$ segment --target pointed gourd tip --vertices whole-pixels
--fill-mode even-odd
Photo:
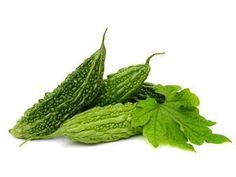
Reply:
[[[9,129],[8,132],[14,137],[16,137],[14,129]]]
[[[103,34],[102,42],[102,46],[104,46],[105,37],[107,32],[108,28],[106,28]]]
[[[161,52],[159,53],[155,53],[148,57],[146,61],[146,64],[149,64],[150,60],[156,55],[164,55],[165,53],[166,52]]]
[[[227,143],[232,143],[232,140],[226,137],[225,143],[226,141],[226,143],[229,142]]]

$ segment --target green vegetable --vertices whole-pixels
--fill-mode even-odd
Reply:
[[[132,115],[132,126],[136,127],[143,126],[143,134],[153,146],[157,147],[160,143],[164,141],[172,145],[194,151],[194,148],[191,143],[199,145],[203,144],[204,142],[213,143],[218,143],[231,142],[228,138],[222,135],[218,134],[214,134],[209,127],[215,124],[215,122],[210,121],[201,116],[197,107],[199,104],[199,100],[196,95],[192,93],[189,89],[183,89],[182,91],[180,86],[168,86],[156,85],[155,91],[165,96],[165,103],[159,103],[153,98],[147,98],[146,100],[142,100],[138,101],[136,109]]]
[[[84,109],[84,107],[89,105],[94,99],[97,95],[101,89],[103,76],[104,67],[104,63],[106,52],[104,41],[106,32],[105,30],[103,37],[102,43],[100,48],[93,54],[82,63],[75,71],[68,75],[64,81],[55,89],[50,93],[46,93],[44,98],[27,110],[21,118],[10,132],[14,137],[26,139],[30,139],[45,135],[49,135],[58,129],[63,122]]]
[[[135,104],[129,103],[123,104],[119,103],[119,104],[102,107],[96,107],[94,108],[79,114],[68,120],[64,123],[62,125],[56,132],[50,135],[45,137],[40,138],[51,138],[59,136],[64,136],[69,139],[76,142],[80,142],[88,144],[93,144],[97,143],[106,142],[116,141],[120,139],[128,138],[141,133],[141,128],[139,127],[135,128],[131,127],[131,113],[135,108]]]
[[[156,53],[152,55],[147,59],[145,64],[143,64],[135,65],[120,69],[119,71],[113,74],[109,75],[108,76],[106,80],[104,80],[104,83],[103,88],[101,92],[92,105],[93,106],[103,106],[111,104],[128,102],[127,101],[134,95],[135,92],[141,88],[148,75],[150,71],[150,68],[149,63],[151,59],[154,55],[161,55],[165,53]]]
[[[149,62],[154,55],[160,55],[165,53],[156,53],[148,57],[145,64],[135,65],[120,69],[118,72],[108,75],[107,79],[103,81],[104,64],[106,53],[106,49],[104,43],[106,31],[104,31],[101,47],[81,64],[75,71],[68,75],[64,81],[55,89],[51,93],[46,93],[43,99],[41,99],[24,113],[10,132],[14,137],[26,139],[24,143],[30,140],[53,138],[59,136],[63,136],[73,141],[88,144],[92,144],[115,141],[136,135],[143,134],[154,147],[158,147],[160,143],[166,143],[195,152],[193,144],[201,145],[205,142],[218,144],[231,141],[226,137],[219,134],[214,134],[210,128],[215,122],[208,120],[201,116],[198,109],[199,103],[198,97],[188,89],[181,89],[181,87],[176,85],[169,85],[165,86],[148,83],[144,83],[150,71],[150,67]]]

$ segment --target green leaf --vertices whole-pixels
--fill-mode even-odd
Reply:
[[[157,85],[155,88],[156,92],[162,94],[166,97],[166,103],[173,105],[180,106],[197,106],[201,103],[200,102],[197,96],[188,89],[183,89],[182,91],[180,86],[172,85],[163,86],[161,85]]]
[[[209,136],[206,142],[210,143],[219,144],[226,142],[232,142],[230,139],[223,135],[217,134],[211,134],[213,135]]]
[[[143,133],[144,137],[146,137],[151,144],[155,147],[157,147],[162,138],[165,134],[166,130],[164,129],[166,128],[163,124],[163,122],[158,118],[161,116],[160,113],[159,113],[155,111],[151,116],[151,120],[149,121],[147,125],[144,126]]]
[[[133,127],[142,126],[146,124],[150,119],[153,115],[152,116],[153,112],[155,115],[156,111],[156,108],[158,105],[155,99],[147,98],[148,99],[144,102],[138,102],[137,106],[136,106],[137,108],[133,114],[132,125]]]
[[[172,85],[174,86],[168,85],[166,86],[158,85],[154,88],[156,92],[165,95],[165,102],[161,104],[156,102],[156,100],[152,98],[148,98],[145,100],[139,100],[136,106],[136,108],[132,115],[132,126],[135,127],[139,126],[143,126],[143,134],[154,147],[158,147],[161,142],[165,141],[171,145],[190,150],[194,152],[194,148],[190,143],[200,145],[205,142],[212,143],[216,143],[231,142],[228,138],[222,135],[217,134],[213,134],[209,126],[215,125],[215,122],[206,119],[200,115],[197,107],[200,103],[198,97],[188,89],[181,90],[180,86]]]

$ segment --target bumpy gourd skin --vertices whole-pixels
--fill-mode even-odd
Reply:
[[[141,88],[148,75],[150,71],[150,67],[149,62],[151,58],[155,55],[160,54],[164,54],[162,53],[156,53],[148,57],[148,58],[145,64],[141,64],[128,67],[120,69],[119,71],[113,74],[109,75],[108,76],[106,80],[104,80],[104,82],[103,87],[101,92],[95,100],[90,107],[97,106],[103,106],[111,104],[120,103],[124,103],[128,101],[133,95],[135,92]]]
[[[10,132],[14,137],[26,139],[37,139],[38,136],[48,135],[52,133],[57,130],[60,125],[66,120],[70,118],[74,115],[82,111],[83,108],[91,103],[97,95],[101,89],[102,85],[103,76],[104,68],[104,64],[106,53],[105,44],[104,46],[105,31],[103,38],[102,44],[100,48],[92,55],[88,58],[74,71],[66,77],[66,79],[55,89],[50,93],[46,93],[43,99],[40,99],[38,103],[34,104],[31,108],[28,109]]]
[[[94,144],[98,143],[116,141],[121,139],[128,138],[135,135],[141,134],[142,130],[140,127],[136,128],[131,127],[131,119],[132,119],[131,115],[135,108],[135,104],[129,103],[123,104],[119,103],[119,104],[102,107],[96,107],[81,113],[68,120],[64,123],[62,125],[56,132],[46,137],[41,138],[52,138],[58,136],[64,136],[69,139],[76,142],[81,142],[87,144]]]

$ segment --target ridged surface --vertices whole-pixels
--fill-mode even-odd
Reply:
[[[109,75],[108,76],[106,80],[104,80],[104,84],[101,92],[98,96],[94,102],[91,107],[96,106],[103,106],[111,104],[127,102],[133,95],[135,92],[141,88],[149,73],[150,72],[150,68],[149,63],[145,63],[147,64],[141,64],[128,67],[120,69],[119,71],[113,74]]]
[[[130,96],[138,90],[146,79],[151,68],[147,65],[135,65],[137,66],[132,66],[121,70],[119,71],[115,74],[108,76],[108,77],[104,82],[104,86],[102,90],[101,94],[96,101],[96,106],[104,106],[109,104],[113,104],[121,102],[126,102],[130,97]]]
[[[116,141],[120,139],[128,138],[141,133],[141,128],[135,128],[131,127],[131,113],[135,108],[135,104],[129,103],[123,104],[119,103],[119,104],[102,107],[97,107],[81,113],[66,121],[53,136],[60,136],[62,135],[72,140],[73,141],[80,142],[88,144],[92,144],[96,143]]]
[[[63,122],[79,112],[86,106],[92,102],[99,92],[101,88],[103,76],[105,55],[106,55],[106,50],[104,44],[104,38],[100,49],[95,52],[92,56],[84,61],[75,71],[68,75],[64,82],[55,89],[50,93],[46,93],[44,98],[39,100],[39,102],[33,105],[33,107],[28,109],[17,123],[14,128],[9,131],[14,136],[18,138],[22,138],[27,139],[50,134],[57,130],[58,128]]]
[[[150,67],[149,63],[153,56],[157,55],[161,55],[165,53],[164,52],[162,53],[155,53],[148,57],[145,64],[134,65],[129,67],[123,68],[121,69],[117,72],[108,76],[106,80],[104,80],[104,82],[103,87],[101,92],[95,100],[89,107],[99,106],[103,106],[111,104],[122,103],[124,103],[131,99],[136,92],[141,88],[148,75],[150,71]]]

